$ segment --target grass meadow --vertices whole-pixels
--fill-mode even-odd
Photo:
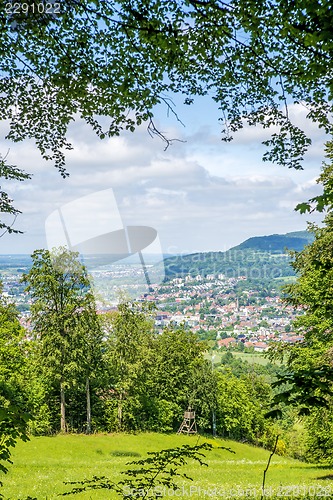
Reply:
[[[136,435],[132,434],[60,435],[52,437],[32,437],[28,443],[19,442],[13,453],[13,463],[8,474],[2,477],[4,485],[1,491],[5,498],[13,500],[24,499],[29,495],[40,500],[59,498],[58,494],[70,490],[62,482],[80,480],[94,476],[107,476],[116,481],[122,478],[121,472],[127,469],[126,462],[146,457],[146,452],[159,450],[187,444],[193,445],[207,441],[213,444],[214,450],[206,452],[207,467],[201,466],[195,462],[189,463],[184,470],[195,480],[191,481],[180,480],[181,489],[176,492],[165,490],[165,498],[191,498],[192,500],[218,498],[260,498],[263,473],[269,457],[268,451],[248,445],[225,440],[205,438],[201,436],[190,436],[171,434],[141,433]],[[284,457],[273,456],[266,480],[266,498],[303,498],[333,498],[333,469],[304,463]],[[99,490],[72,495],[64,498],[91,499],[106,499],[121,498],[113,492],[106,490]],[[236,454],[217,448],[220,446],[230,447]]]
[[[241,361],[245,361],[251,364],[267,365],[270,361],[269,360],[264,354],[256,352],[251,353],[247,353],[234,351],[230,351],[235,359],[240,359]],[[227,351],[223,351],[221,352],[215,352],[214,355],[214,364],[217,364],[221,362],[221,358],[225,355]],[[211,355],[207,356],[207,360],[211,360]]]

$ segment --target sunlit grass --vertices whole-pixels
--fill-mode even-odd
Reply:
[[[191,462],[186,468],[186,473],[195,480],[183,483],[183,494],[176,498],[185,498],[189,496],[193,499],[238,497],[253,492],[260,494],[263,474],[270,452],[255,447],[230,441],[214,440],[196,436],[165,435],[156,433],[143,433],[138,435],[120,434],[87,436],[83,435],[75,435],[48,437],[34,437],[27,443],[19,443],[13,454],[14,464],[7,475],[3,477],[4,482],[3,495],[11,500],[24,499],[29,495],[36,497],[40,500],[57,498],[57,494],[67,491],[71,487],[63,485],[63,481],[73,481],[96,476],[107,476],[118,482],[122,477],[121,471],[126,470],[126,462],[137,460],[146,456],[146,451],[155,451],[187,444],[196,445],[208,440],[215,448],[206,454],[207,468]],[[269,493],[275,492],[286,498],[288,494],[306,491],[312,493],[316,492],[327,498],[333,496],[333,488],[329,485],[333,476],[333,469],[324,469],[284,457],[274,456],[267,475],[266,485]],[[112,492],[105,490],[99,490],[68,497],[80,499],[106,499],[119,498]],[[232,448],[235,454],[219,448],[220,445]],[[171,491],[167,497],[175,496]]]
[[[250,364],[255,364],[266,365],[270,362],[265,355],[257,352],[249,353],[233,351],[230,351],[235,359],[239,359],[247,362]],[[221,362],[221,358],[225,355],[227,351],[220,352],[214,352],[214,364],[217,364]],[[211,360],[211,354],[207,354],[206,359]]]

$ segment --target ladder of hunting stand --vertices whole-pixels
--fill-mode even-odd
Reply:
[[[192,410],[190,406],[189,405],[188,409],[184,413],[184,418],[182,423],[177,433],[196,434],[197,432],[197,428],[195,418],[195,412],[193,411]]]

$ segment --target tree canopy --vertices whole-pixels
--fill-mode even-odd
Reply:
[[[9,124],[8,138],[14,141],[33,138],[44,158],[53,160],[64,176],[64,149],[71,147],[66,136],[69,123],[79,117],[91,125],[99,137],[118,135],[124,129],[133,130],[143,122],[147,122],[149,131],[160,135],[168,144],[170,140],[157,129],[154,122],[156,106],[163,105],[176,113],[171,99],[175,92],[184,96],[184,104],[191,105],[197,96],[208,95],[216,102],[223,125],[222,138],[227,140],[246,123],[266,127],[276,126],[267,144],[268,150],[264,158],[290,167],[301,168],[301,160],[311,140],[291,121],[288,110],[289,103],[301,103],[308,109],[308,117],[331,135],[332,89],[331,75],[333,42],[331,37],[332,13],[331,1],[290,0],[264,1],[250,0],[117,0],[68,0],[45,2],[30,0],[23,4],[12,2],[3,3],[0,10],[1,39],[0,84],[0,120],[7,120]],[[104,129],[102,117],[108,117],[109,125]]]
[[[61,247],[51,252],[47,250],[36,250],[32,255],[33,263],[29,273],[23,275],[22,279],[27,285],[26,289],[32,296],[31,317],[34,334],[39,341],[39,361],[45,375],[58,382],[60,388],[61,430],[66,432],[65,399],[65,390],[78,381],[82,371],[88,380],[95,368],[89,368],[88,364],[98,360],[98,351],[99,343],[96,339],[101,339],[101,332],[97,316],[94,298],[89,289],[89,281],[86,269],[78,260],[78,254]],[[89,382],[86,389],[88,394]]]
[[[4,190],[0,187],[0,213],[4,215],[4,220],[0,220],[0,237],[6,232],[13,233],[17,233],[21,231],[13,228],[17,215],[22,212],[13,206],[13,201]],[[14,166],[10,165],[6,162],[6,158],[1,157],[0,153],[0,180],[12,180],[23,181],[31,177],[26,173]]]
[[[272,416],[282,416],[281,403],[296,406],[299,415],[307,415],[305,422],[308,434],[308,452],[312,459],[331,461],[332,438],[333,362],[333,323],[332,319],[333,297],[332,277],[333,273],[333,221],[331,185],[332,181],[332,165],[328,164],[323,170],[320,180],[325,188],[322,197],[327,205],[328,213],[325,218],[323,226],[310,225],[310,230],[314,233],[315,239],[300,252],[293,252],[293,266],[298,275],[296,281],[284,287],[285,296],[284,301],[298,309],[299,315],[293,323],[294,328],[304,339],[292,345],[276,345],[272,351],[282,359],[286,366],[285,372],[278,375],[278,379],[272,385],[280,389],[273,398],[276,408],[268,413]],[[320,203],[321,199],[311,200]]]
[[[22,407],[22,401],[25,397],[18,396],[18,392],[23,388],[20,382],[20,377],[25,369],[25,351],[27,346],[24,341],[24,330],[19,321],[18,316],[18,312],[14,305],[4,297],[2,284],[0,281],[0,473],[8,473],[7,465],[12,463],[11,458],[11,449],[15,446],[18,439],[26,441],[29,439],[27,433],[27,424],[31,417]],[[3,482],[0,479],[0,488]],[[0,493],[0,498],[4,497]]]
[[[332,381],[333,377],[332,361],[333,345],[333,326],[332,319],[333,297],[332,281],[333,265],[333,216],[332,191],[331,187],[332,179],[332,165],[328,164],[324,168],[319,180],[323,185],[324,190],[323,195],[310,201],[318,204],[325,203],[328,212],[321,227],[311,223],[309,229],[314,235],[315,239],[300,252],[290,252],[293,258],[292,265],[297,275],[296,281],[284,287],[284,302],[298,309],[299,315],[293,322],[294,329],[302,336],[303,340],[292,345],[275,346],[272,351],[283,359],[287,366],[288,370],[274,385],[288,384],[281,393],[277,394],[274,399],[276,403],[283,402],[300,405],[300,414],[308,414],[311,408],[330,405],[329,400],[333,393]]]

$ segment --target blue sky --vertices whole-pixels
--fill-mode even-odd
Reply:
[[[64,180],[51,164],[42,160],[32,141],[17,144],[1,141],[0,147],[3,154],[9,149],[8,161],[33,174],[32,180],[21,183],[10,183],[2,185],[9,191],[17,207],[24,213],[17,219],[16,227],[24,231],[24,235],[6,235],[0,239],[0,253],[31,253],[34,249],[46,247],[45,222],[50,213],[65,204],[92,193],[112,187],[124,225],[146,225],[157,229],[163,253],[189,253],[199,251],[223,251],[252,236],[280,233],[305,229],[307,220],[320,221],[320,216],[299,215],[293,209],[298,202],[307,200],[320,191],[314,180],[318,177],[323,157],[323,145],[325,138],[316,126],[305,120],[306,110],[300,105],[290,107],[290,113],[298,124],[302,125],[313,140],[313,144],[304,164],[304,171],[292,171],[260,160],[265,148],[260,144],[269,134],[259,127],[246,127],[236,134],[233,143],[223,143],[220,138],[221,125],[218,121],[217,106],[206,98],[190,107],[177,106],[177,111],[185,127],[162,108],[157,111],[156,125],[169,137],[176,137],[186,142],[176,142],[165,151],[163,142],[156,137],[151,138],[144,125],[133,133],[125,132],[122,136],[101,141],[80,120],[72,124],[68,135],[75,148],[67,154],[67,167],[70,177]],[[1,124],[1,137],[5,136],[6,124]]]

